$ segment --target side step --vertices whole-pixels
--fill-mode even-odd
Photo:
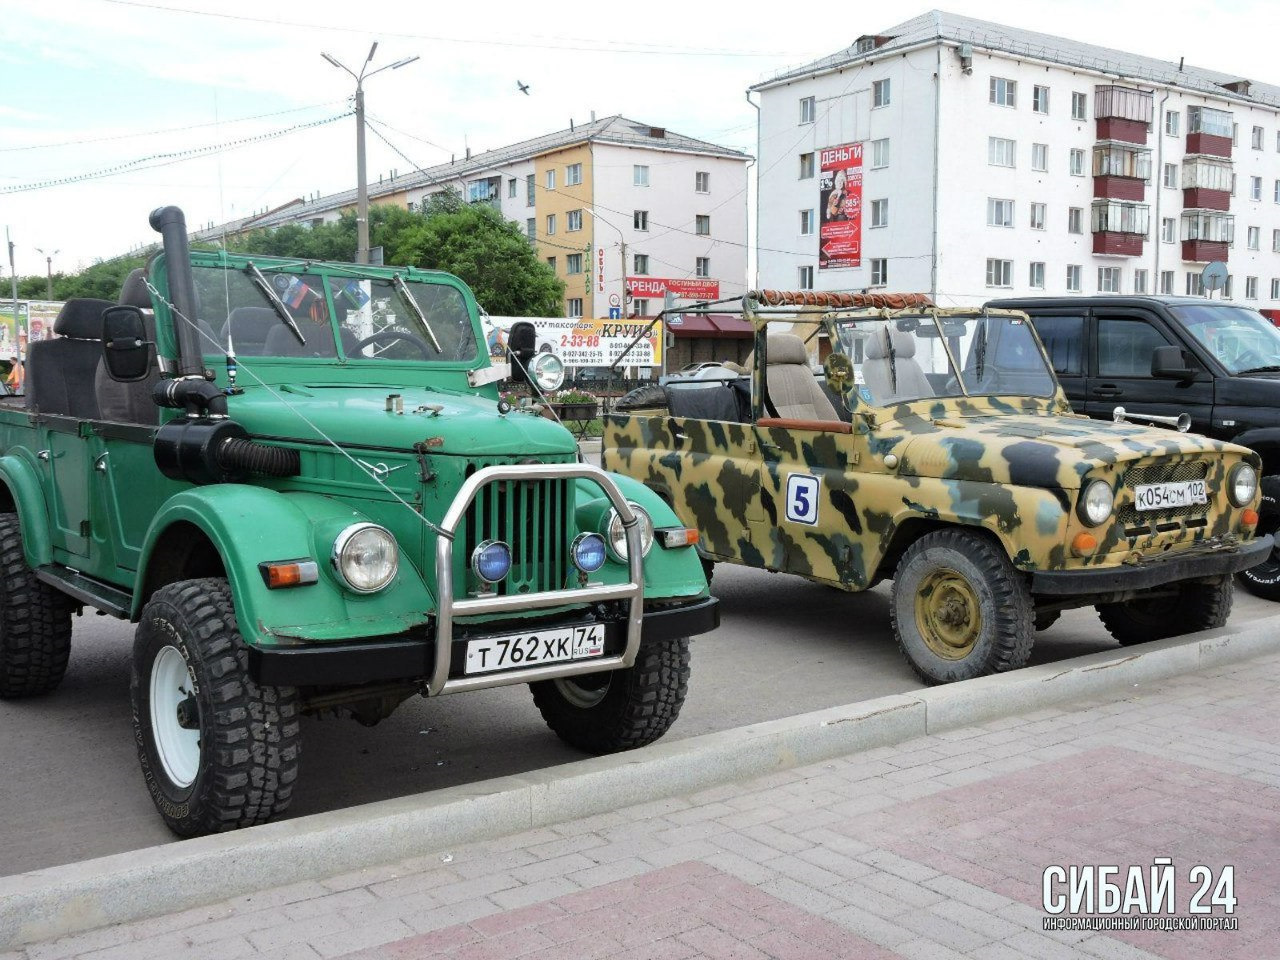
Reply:
[[[84,604],[121,619],[129,619],[132,605],[132,595],[115,587],[84,575],[70,568],[55,563],[36,568],[35,574],[42,581],[73,597]]]

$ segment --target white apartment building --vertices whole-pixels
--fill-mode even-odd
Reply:
[[[765,288],[930,292],[941,305],[972,305],[997,296],[1082,293],[1198,293],[1205,264],[1225,260],[1231,273],[1226,296],[1263,309],[1280,307],[1280,86],[936,11],[859,39],[849,48],[750,88],[759,95],[759,285]]]
[[[702,300],[738,296],[745,292],[748,236],[746,170],[751,158],[744,153],[617,116],[613,116],[407,174],[392,173],[369,184],[370,204],[397,204],[413,211],[432,195],[453,188],[470,202],[491,204],[524,230],[541,255],[566,283],[565,315],[592,317],[653,315],[660,311],[666,290]],[[356,205],[356,190],[295,200],[260,215],[198,231],[192,239],[208,239],[291,223],[317,224],[336,220]]]

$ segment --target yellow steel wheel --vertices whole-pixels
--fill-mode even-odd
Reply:
[[[970,654],[982,632],[982,620],[978,595],[968,580],[961,573],[949,568],[938,568],[926,575],[920,583],[915,596],[915,612],[916,624],[922,638],[931,652],[941,658],[949,660],[961,660]]]

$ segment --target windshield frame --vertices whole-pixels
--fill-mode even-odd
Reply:
[[[1180,303],[1168,305],[1168,309],[1176,324],[1175,329],[1182,328],[1197,351],[1202,353],[1226,375],[1232,377],[1254,375],[1246,371],[1262,364],[1246,364],[1237,369],[1227,363],[1219,353],[1199,332],[1207,320],[1199,320],[1193,315],[1207,309],[1232,316],[1245,315],[1256,319],[1258,323],[1272,331],[1271,335],[1280,343],[1280,330],[1270,320],[1255,309],[1237,304],[1230,304],[1207,300],[1203,303]],[[1276,357],[1276,364],[1280,366],[1280,350]]]

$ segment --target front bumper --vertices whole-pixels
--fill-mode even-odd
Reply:
[[[277,686],[349,686],[378,681],[424,681],[431,677],[437,665],[436,638],[425,629],[402,636],[358,642],[314,644],[283,647],[249,647],[249,673],[259,684]],[[644,611],[641,643],[696,635],[714,630],[719,624],[719,608],[717,599],[708,596],[682,605],[660,607]],[[542,680],[541,671],[553,672],[571,666],[581,672],[584,667],[589,670],[594,661],[577,661],[530,670],[516,669],[477,677],[485,687]],[[610,653],[626,647],[628,624],[620,619],[602,620],[606,628],[606,661],[611,661]],[[460,634],[450,640],[449,678],[461,679],[469,634]],[[588,615],[566,617],[565,623],[582,623],[593,619]]]
[[[1147,589],[1175,582],[1234,574],[1259,564],[1268,558],[1273,548],[1272,535],[1264,534],[1244,544],[1197,551],[1181,551],[1131,565],[1066,571],[1042,571],[1033,573],[1031,579],[1031,593],[1056,596],[1118,593]]]

